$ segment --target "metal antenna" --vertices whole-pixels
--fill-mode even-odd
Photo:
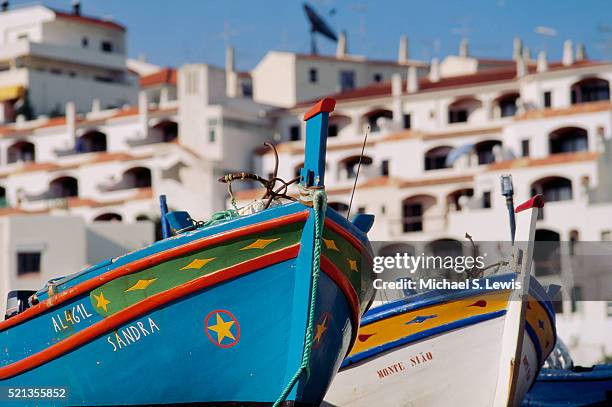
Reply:
[[[348,211],[347,214],[347,220],[351,219],[350,218],[350,214],[353,200],[359,175],[363,157],[368,135],[370,130],[370,126],[368,124],[365,134],[364,141],[362,147],[361,154],[359,160],[355,179],[353,188],[351,194]]]
[[[506,199],[506,205],[508,210],[508,214],[510,223],[510,228],[511,238],[512,244],[514,244],[516,228],[515,216],[513,200],[513,189],[512,176],[508,174],[509,175],[501,175],[501,188],[502,194]]]

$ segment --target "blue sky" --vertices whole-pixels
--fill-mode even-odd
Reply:
[[[596,59],[612,59],[612,0],[470,0],[440,1],[388,0],[373,1],[311,0],[313,5],[337,31],[347,30],[349,52],[375,58],[396,58],[399,36],[404,33],[409,37],[411,58],[424,59],[456,53],[460,38],[465,35],[470,41],[470,53],[477,56],[510,58],[512,50],[512,39],[518,35],[534,52],[545,48],[552,59],[560,59],[563,40],[568,39],[586,44],[588,57]],[[302,9],[302,1],[278,0],[82,0],[83,14],[111,17],[128,27],[128,51],[133,58],[143,53],[151,63],[176,67],[187,62],[205,62],[223,66],[225,43],[236,47],[238,69],[251,69],[269,49],[309,52],[309,28]],[[320,53],[333,53],[336,45],[323,38],[318,40]],[[56,8],[69,9],[71,0],[48,0],[43,3]],[[546,36],[536,33],[538,25],[554,29],[556,36]],[[32,2],[11,0],[12,5]]]

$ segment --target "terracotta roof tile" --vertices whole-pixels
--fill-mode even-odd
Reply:
[[[542,158],[521,158],[494,163],[489,165],[488,170],[493,171],[513,169],[531,167],[551,165],[558,165],[562,164],[596,160],[599,156],[599,152],[575,152],[571,153],[555,154]]]
[[[122,25],[116,22],[95,17],[89,16],[79,15],[65,12],[57,10],[53,10],[57,17],[63,19],[79,23],[99,26],[102,27],[109,28],[125,32],[126,28]]]
[[[177,84],[177,74],[176,69],[167,67],[169,68],[164,68],[154,73],[144,76],[140,77],[139,83],[141,87],[145,87],[159,85],[168,84],[176,86]]]

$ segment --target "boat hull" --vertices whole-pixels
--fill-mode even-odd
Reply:
[[[121,259],[115,267],[95,276],[77,276],[71,280],[76,286],[68,288],[44,302],[45,308],[28,309],[25,321],[5,321],[0,334],[0,344],[7,350],[0,368],[0,384],[3,388],[42,389],[64,389],[64,398],[25,397],[9,399],[7,405],[154,405],[163,404],[254,405],[276,401],[301,364],[310,298],[313,217],[312,211],[296,204],[244,219],[238,229],[248,232],[224,239],[236,230],[231,224],[204,236],[184,237],[166,250],[178,252],[168,257],[160,256],[167,251],[154,250],[137,258]],[[308,364],[312,374],[302,375],[286,399],[286,405],[318,405],[353,341],[364,295],[361,289],[361,274],[340,263],[334,256],[346,255],[352,258],[367,245],[362,236],[352,235],[351,226],[332,213],[326,221],[325,236],[335,241],[334,254],[323,251],[315,301],[314,340]],[[83,287],[81,294],[72,295]]]
[[[403,308],[390,305],[385,310],[366,314],[358,335],[358,342],[336,377],[324,400],[328,406],[366,406],[377,405],[400,406],[429,406],[452,405],[489,406],[494,404],[507,303],[509,292],[492,292],[477,294],[467,292],[453,297],[443,297]],[[527,312],[527,326],[520,359],[521,363],[515,397],[520,402],[535,379],[539,368],[554,345],[554,319],[536,299],[531,298]],[[366,342],[375,340],[379,336],[378,341],[368,346]]]

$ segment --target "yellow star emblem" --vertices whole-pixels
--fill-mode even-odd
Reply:
[[[215,259],[216,258],[207,258],[203,259],[195,259],[192,261],[187,265],[181,268],[180,270],[196,269],[198,270],[205,266],[208,263]]]
[[[317,325],[316,329],[315,342],[320,342],[321,339],[323,335],[327,329],[327,324],[326,326],[327,320],[327,316],[325,316],[325,317],[321,323]]]
[[[340,251],[337,246],[334,240],[330,239],[327,239],[323,238],[323,241],[327,249],[330,250]]]
[[[352,259],[347,259],[347,262],[348,260],[350,270],[357,272],[358,272],[357,261]]]
[[[247,246],[239,250],[259,249],[263,249],[269,245],[270,244],[277,241],[278,240],[280,240],[280,238],[276,238],[272,239],[258,239],[254,242]]]
[[[99,296],[95,295],[96,294],[93,295],[97,302],[96,307],[101,308],[106,312],[108,312],[108,311],[107,307],[109,303],[110,305],[110,301],[105,298],[102,292],[101,292]]]
[[[140,280],[135,284],[131,287],[126,290],[126,292],[146,289],[147,287],[157,280],[157,278],[153,278],[153,279]]]
[[[235,338],[231,331],[232,326],[234,325],[234,321],[224,321],[219,312],[216,315],[216,325],[209,326],[208,329],[217,333],[217,344],[221,344],[222,340],[227,337],[235,341]]]

